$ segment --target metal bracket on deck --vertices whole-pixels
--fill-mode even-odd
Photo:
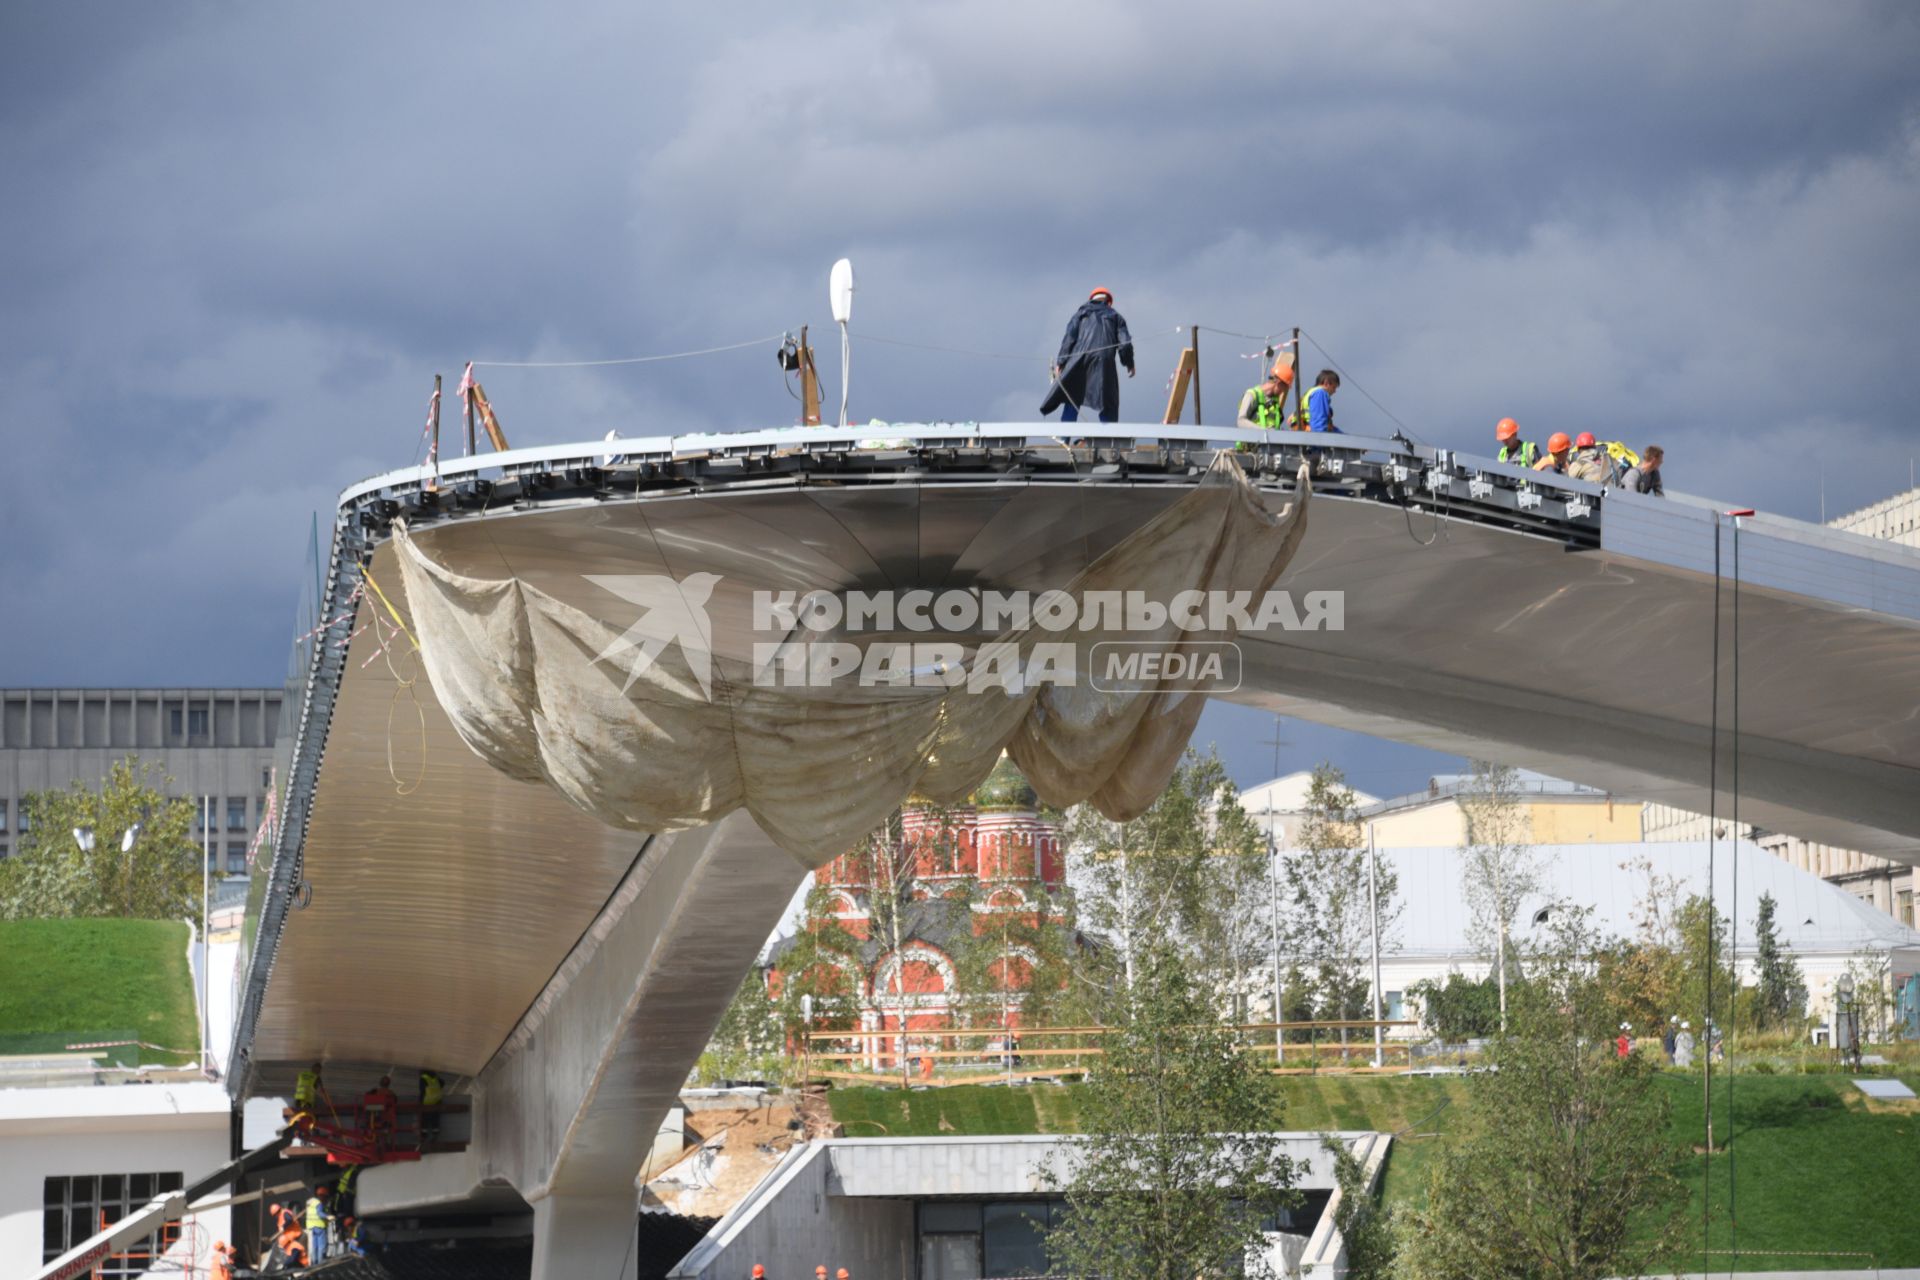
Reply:
[[[1482,473],[1476,473],[1469,481],[1469,490],[1470,498],[1477,501],[1490,499],[1495,487],[1492,481]]]
[[[1530,486],[1524,485],[1517,490],[1517,505],[1519,510],[1524,511],[1539,509],[1542,505],[1543,498],[1541,493]]]

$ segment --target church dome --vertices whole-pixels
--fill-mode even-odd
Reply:
[[[971,803],[981,810],[1024,811],[1036,811],[1038,806],[1038,796],[1009,756],[1003,754],[987,777],[970,797]]]

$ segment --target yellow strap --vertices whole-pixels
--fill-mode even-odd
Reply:
[[[419,651],[420,646],[372,574],[370,568],[363,569],[363,576],[394,623],[408,639],[415,651]]]

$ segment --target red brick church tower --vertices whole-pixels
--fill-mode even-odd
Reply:
[[[957,1025],[960,978],[954,961],[959,928],[967,928],[976,938],[994,931],[999,915],[1013,912],[1031,924],[1041,918],[1066,928],[1065,918],[1052,903],[1066,889],[1060,823],[1041,812],[1036,795],[1012,760],[1004,756],[964,804],[948,809],[912,803],[902,811],[901,842],[895,851],[912,870],[914,899],[929,908],[907,916],[907,935],[897,950],[876,936],[863,861],[848,855],[816,870],[814,884],[826,891],[836,920],[863,943],[857,988],[860,1030],[905,1028],[908,1033]],[[990,980],[1005,1007],[994,1018],[994,1025],[1020,1026],[1021,994],[1030,976],[1027,958],[1012,950],[990,966]],[[876,1066],[892,1061],[891,1042],[876,1036],[865,1041]],[[971,899],[964,925],[947,899]]]

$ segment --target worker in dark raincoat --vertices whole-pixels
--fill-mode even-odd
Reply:
[[[1040,411],[1043,416],[1060,407],[1062,422],[1078,421],[1082,411],[1104,423],[1117,422],[1119,405],[1118,365],[1124,364],[1130,378],[1135,374],[1134,354],[1126,322],[1112,306],[1112,292],[1103,287],[1094,289],[1068,323],[1053,370],[1053,383]]]

